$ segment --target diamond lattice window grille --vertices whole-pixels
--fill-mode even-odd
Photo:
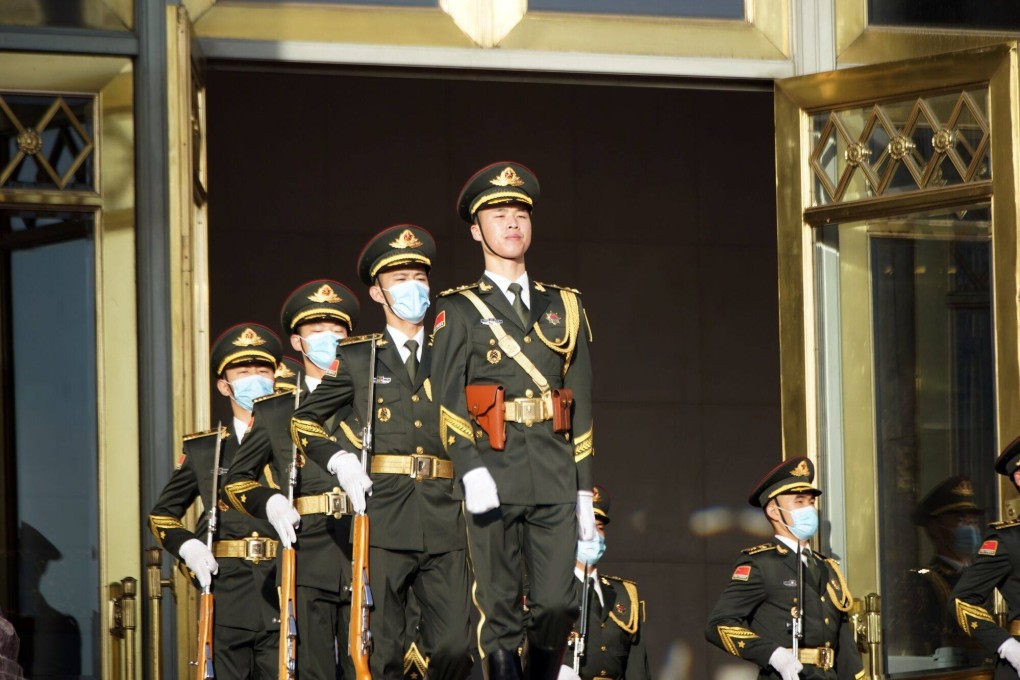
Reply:
[[[46,96],[30,97],[34,104],[50,102],[34,123],[24,120],[24,111],[20,117],[11,101],[12,95],[0,95],[0,130],[6,147],[0,161],[0,189],[16,183],[20,188],[29,187],[67,189],[85,163],[95,164],[95,143],[87,122],[83,122],[64,96]],[[87,172],[89,188],[94,189],[94,172]],[[27,107],[26,111],[34,111],[36,107]],[[25,95],[13,95],[24,100]]]

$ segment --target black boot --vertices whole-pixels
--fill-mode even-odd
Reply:
[[[522,680],[521,662],[516,652],[499,649],[487,654],[484,660],[483,669],[486,680]]]
[[[525,680],[556,680],[559,672],[563,654],[563,649],[550,649],[541,647],[537,645],[529,645],[525,662],[524,675]]]

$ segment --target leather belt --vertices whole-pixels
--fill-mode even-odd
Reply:
[[[506,421],[520,423],[530,426],[536,422],[541,422],[552,419],[553,410],[551,393],[547,392],[538,397],[523,397],[510,400],[504,403]]]
[[[217,558],[237,558],[247,560],[257,564],[263,560],[276,559],[279,541],[265,537],[261,537],[255,532],[252,536],[241,539],[213,541],[213,555]]]
[[[798,660],[803,664],[814,665],[825,671],[833,668],[835,660],[835,650],[828,647],[822,647],[820,648],[800,648],[798,651]],[[792,649],[788,650],[792,653]]]
[[[452,461],[427,454],[402,455],[396,454],[376,454],[371,457],[371,472],[379,474],[395,474],[409,476],[417,481],[439,479],[453,479],[454,473]]]
[[[1009,631],[1011,635],[1016,636],[1020,636],[1020,619],[1010,621],[1009,627]]]
[[[312,496],[305,496],[294,499],[294,507],[300,515],[331,515],[336,518],[352,514],[347,494],[337,486],[331,491]]]

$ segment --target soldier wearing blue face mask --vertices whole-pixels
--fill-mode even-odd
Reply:
[[[814,466],[808,458],[787,459],[765,476],[752,492],[749,502],[752,506],[762,508],[775,533],[775,541],[745,549],[737,561],[729,583],[710,614],[706,631],[706,639],[731,654],[760,666],[759,679],[806,680],[863,680],[865,674],[847,614],[854,602],[836,561],[812,550],[809,543],[819,527],[815,499],[822,492],[813,486]],[[798,612],[803,634],[793,652],[792,612]]]
[[[645,602],[639,598],[636,582],[598,572],[597,565],[606,550],[605,533],[610,520],[610,496],[604,487],[596,484],[593,488],[593,504],[597,533],[594,539],[577,541],[577,560],[574,571],[576,597],[579,603],[585,595],[584,581],[586,570],[590,583],[587,591],[588,603],[582,610],[588,613],[587,637],[582,647],[579,672],[573,670],[573,660],[579,639],[580,621],[574,623],[557,680],[591,680],[597,678],[610,678],[620,680],[649,680],[651,676],[647,658],[645,624]]]
[[[185,527],[182,518],[195,499],[200,497],[206,510],[217,494],[212,488],[215,453],[219,447],[221,471],[231,464],[245,435],[254,402],[273,393],[275,371],[283,353],[279,338],[265,326],[250,323],[232,326],[212,344],[211,361],[218,392],[231,400],[232,421],[230,426],[185,436],[178,465],[149,515],[150,528],[162,547],[180,558],[196,582],[203,588],[211,583],[216,602],[213,633],[213,662],[216,678],[272,677],[276,676],[278,633],[278,600],[275,592],[277,540],[270,524],[221,505],[212,550],[207,547],[207,515],[204,511],[195,532]]]
[[[453,464],[445,454],[439,435],[439,403],[432,384],[432,354],[423,323],[429,304],[429,275],[436,250],[432,234],[417,225],[401,224],[383,230],[367,242],[358,259],[359,277],[369,288],[370,298],[381,306],[387,323],[383,333],[348,338],[340,343],[336,370],[329,372],[317,390],[293,415],[291,432],[300,451],[333,473],[358,510],[365,509],[370,519],[369,568],[374,607],[370,620],[374,649],[369,660],[373,678],[402,678],[405,652],[411,641],[405,639],[405,612],[409,587],[413,589],[421,610],[419,651],[428,659],[428,678],[460,679],[470,672],[469,581],[460,497],[453,480]],[[359,454],[364,423],[370,418],[374,434],[370,476],[363,472]],[[337,437],[329,437],[324,427],[325,416],[340,407],[354,407]],[[370,375],[375,383],[373,404],[367,404]],[[372,342],[377,352],[372,366]]]

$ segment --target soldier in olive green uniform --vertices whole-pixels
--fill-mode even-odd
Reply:
[[[994,672],[994,680],[1003,680],[1020,676],[1020,600],[1020,521],[1015,520],[991,523],[992,531],[986,535],[972,564],[964,570],[950,596],[950,613],[961,629],[998,656]],[[1020,438],[1007,446],[995,463],[996,472],[1010,478],[1020,491]],[[1006,629],[998,625],[990,610],[993,591],[996,587],[1002,595],[1008,608],[1008,625]]]
[[[184,562],[202,587],[211,582],[215,601],[213,652],[214,673],[222,680],[237,678],[271,678],[276,676],[279,617],[276,590],[276,535],[269,523],[238,512],[219,502],[217,529],[211,553],[206,543],[209,504],[219,496],[212,488],[216,448],[220,447],[220,469],[225,470],[232,462],[248,424],[253,400],[273,392],[273,374],[282,353],[280,341],[272,331],[258,324],[240,324],[229,329],[212,344],[211,360],[220,393],[231,399],[233,423],[219,431],[213,430],[185,436],[180,461],[148,517],[151,530],[161,545]],[[181,519],[198,496],[205,507],[195,533],[185,528]],[[218,483],[222,489],[222,473]]]
[[[370,662],[374,678],[401,678],[405,648],[405,612],[408,588],[413,586],[421,611],[422,652],[429,658],[429,678],[465,678],[470,669],[469,582],[460,499],[453,486],[453,467],[438,441],[438,410],[431,377],[431,348],[426,345],[423,322],[428,305],[428,273],[435,255],[435,240],[425,229],[405,223],[385,229],[370,240],[358,259],[359,274],[374,300],[382,305],[387,322],[386,333],[350,338],[340,343],[338,366],[294,415],[292,430],[297,446],[310,458],[335,473],[345,491],[356,503],[371,488],[366,510],[370,519],[370,580],[375,608],[370,618],[374,648]],[[373,436],[370,477],[365,477],[359,456],[349,452],[361,450],[362,426],[371,417]],[[323,428],[326,415],[350,404],[354,410],[335,439]],[[375,375],[374,403],[368,407],[369,375]],[[376,346],[375,367],[371,366],[372,343]]]
[[[335,680],[337,672],[337,633],[350,581],[349,522],[346,496],[337,486],[335,477],[320,465],[299,455],[294,507],[288,502],[286,486],[293,457],[290,423],[294,408],[294,393],[284,392],[255,402],[250,429],[227,474],[223,495],[232,509],[271,521],[285,547],[294,543],[296,568],[297,669],[302,680]],[[335,366],[337,345],[357,322],[360,306],[354,293],[336,281],[322,279],[303,284],[288,297],[281,312],[281,324],[290,335],[292,347],[304,355],[300,398],[305,398],[320,385],[321,377]],[[268,465],[274,480],[268,486],[258,482],[259,471]],[[330,431],[337,432],[347,410],[330,417]],[[300,523],[299,541],[294,528]]]
[[[596,565],[605,550],[605,528],[610,522],[610,498],[604,487],[595,484],[593,500],[598,535],[596,539],[579,542],[575,570],[575,592],[583,610],[585,565],[588,565],[589,586],[587,607],[588,617],[587,635],[580,661],[580,674],[574,673],[573,668],[581,626],[580,621],[574,624],[558,680],[591,680],[595,678],[611,678],[619,680],[651,680],[645,641],[645,602],[639,599],[636,583],[619,577],[599,574]]]
[[[472,237],[481,244],[486,270],[479,282],[439,294],[434,332],[433,371],[440,408],[439,434],[464,488],[470,559],[476,580],[475,603],[481,618],[477,639],[488,678],[520,678],[522,664],[516,653],[525,636],[522,614],[522,555],[528,576],[531,617],[524,670],[528,678],[556,678],[571,623],[576,616],[572,571],[577,537],[588,540],[596,535],[591,494],[593,445],[591,398],[590,330],[578,291],[530,280],[524,258],[531,241],[531,210],[539,195],[539,182],[532,172],[516,162],[500,162],[482,169],[469,180],[458,199],[459,215],[470,224]],[[505,432],[505,447],[498,446]]]
[[[756,486],[749,499],[751,506],[763,508],[775,532],[775,541],[746,549],[738,560],[728,585],[710,614],[705,634],[708,640],[734,656],[753,662],[761,668],[759,678],[780,678],[784,680],[856,680],[865,678],[865,674],[847,614],[852,604],[852,597],[836,561],[812,551],[807,543],[817,530],[818,518],[814,499],[822,492],[812,486],[814,467],[809,459],[801,457],[789,459],[775,468]],[[792,653],[791,613],[801,609],[802,636],[797,656]],[[797,601],[803,591],[803,604]],[[798,567],[798,552],[803,563]],[[797,581],[803,573],[803,584]]]
[[[909,570],[899,588],[900,603],[892,609],[891,623],[885,638],[886,647],[892,654],[936,657],[940,667],[984,664],[987,655],[982,645],[962,631],[948,611],[949,596],[959,579],[963,569],[973,561],[981,541],[979,526],[983,511],[975,502],[975,493],[972,481],[967,477],[953,476],[936,485],[918,504],[912,518],[915,524],[924,528],[935,553],[925,566]]]

